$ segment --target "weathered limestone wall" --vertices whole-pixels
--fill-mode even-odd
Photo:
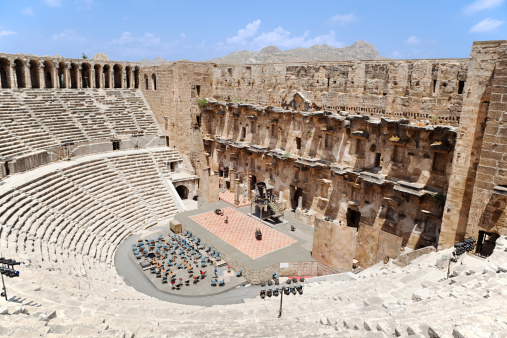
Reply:
[[[413,120],[428,120],[453,125],[458,125],[461,108],[462,96],[460,88],[466,81],[468,59],[449,59],[447,60],[406,60],[331,62],[235,66],[221,65],[214,65],[211,71],[214,98],[233,102],[238,101],[264,105],[282,106],[296,92],[301,92],[311,101],[315,109],[342,110],[367,114],[373,116],[394,117],[398,118],[403,117]]]
[[[472,200],[466,231],[466,235],[478,238],[479,231],[507,235],[507,125],[507,41],[500,41],[481,47],[485,50],[493,44],[498,54],[490,85],[491,91],[487,101],[489,105],[484,131],[484,137],[473,191]]]
[[[505,142],[505,137],[502,133],[502,115],[505,111],[505,107],[502,103],[502,94],[505,89],[501,79],[503,60],[498,59],[504,58],[507,41],[488,41],[484,42],[474,42],[471,53],[471,57],[468,68],[468,79],[464,89],[465,95],[454,155],[452,173],[450,177],[446,203],[442,220],[442,230],[439,243],[440,248],[452,246],[454,242],[462,239],[468,231],[471,235],[478,232],[478,220],[488,216],[483,211],[489,202],[495,180],[504,180],[494,176],[501,174],[498,169],[505,166],[501,156],[495,152],[497,141],[500,148]],[[482,151],[485,151],[481,169],[477,172],[477,167],[481,158]],[[489,111],[492,103],[496,109],[489,118]],[[493,166],[491,160],[495,159],[501,161]],[[491,95],[493,86],[495,86],[496,96]],[[488,127],[489,136],[484,136],[484,131]],[[473,224],[475,230],[467,229]],[[504,152],[499,148],[502,157]],[[473,208],[471,202],[475,200]],[[491,224],[485,226],[491,227]]]

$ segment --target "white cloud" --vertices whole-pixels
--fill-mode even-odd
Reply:
[[[482,33],[491,31],[504,24],[506,22],[504,21],[498,20],[496,19],[486,18],[470,28],[470,32],[473,33]]]
[[[260,19],[247,24],[247,25],[244,29],[240,29],[235,36],[226,39],[226,42],[220,42],[216,45],[220,47],[225,47],[234,48],[240,45],[250,49],[259,49],[271,45],[275,45],[282,48],[310,47],[316,44],[327,44],[336,47],[343,47],[345,44],[336,40],[336,36],[335,32],[331,30],[329,33],[316,36],[312,38],[307,30],[303,35],[292,37],[290,32],[279,27],[270,32],[259,32],[261,21]]]
[[[141,36],[135,36],[131,33],[127,31],[125,31],[125,33],[124,31],[119,39],[114,39],[113,42],[115,44],[123,45],[131,43],[135,43],[140,44],[147,46],[151,46],[160,44],[161,41],[162,40],[151,33],[148,32]]]
[[[421,43],[420,39],[415,36],[412,36],[405,40],[406,45],[407,44],[414,45],[417,45]]]
[[[390,56],[392,58],[398,59],[400,58],[404,58],[406,54],[405,52],[401,51],[396,51],[396,50],[392,52]]]
[[[58,34],[54,34],[52,37],[53,40],[61,41],[76,42],[82,42],[86,40],[86,38],[78,34],[78,33],[71,29],[67,29]]]
[[[358,18],[352,13],[348,13],[350,14],[342,14],[344,15],[338,14],[332,17],[328,20],[329,23],[333,23],[335,24],[342,25],[342,26],[358,20]]]
[[[7,36],[17,34],[13,31],[9,30],[4,30],[0,31],[0,37],[5,36]]]
[[[238,44],[243,45],[247,43],[247,39],[256,35],[260,25],[261,21],[260,19],[257,20],[252,22],[246,25],[245,29],[240,29],[235,36],[231,37],[232,38],[227,38],[227,44]]]
[[[309,37],[309,33],[307,30],[302,36],[290,37],[291,32],[284,30],[281,26],[271,32],[263,33],[253,39],[251,45],[255,47],[262,48],[271,45],[275,45],[279,47],[288,49],[300,47],[310,47],[316,44],[327,44],[336,47],[342,47],[346,44],[337,41],[335,32],[331,30],[328,34],[321,35],[311,38]]]
[[[22,10],[22,14],[29,16],[33,16],[35,14],[32,8],[33,7],[27,7]]]
[[[504,0],[476,0],[476,1],[465,7],[463,10],[465,14],[470,15],[474,14],[480,11],[501,6],[504,2]]]
[[[60,7],[62,3],[62,1],[60,0],[44,0],[44,1],[48,6],[53,7]]]

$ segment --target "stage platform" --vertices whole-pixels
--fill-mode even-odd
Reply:
[[[313,239],[313,228],[287,217],[289,222],[270,227],[247,215],[251,207],[235,208],[226,202],[220,201],[215,203],[208,204],[198,209],[176,214],[175,219],[181,222],[183,230],[190,230],[203,240],[219,250],[224,260],[236,271],[242,270],[245,278],[251,283],[256,284],[271,279],[273,272],[277,272],[281,276],[297,275],[317,276],[322,266],[311,257],[311,251]],[[262,233],[262,240],[258,241],[255,238],[255,229],[260,229]],[[214,214],[215,209],[223,209],[224,217]],[[228,223],[224,223],[225,216],[228,216]],[[291,224],[295,227],[295,232],[291,231]]]

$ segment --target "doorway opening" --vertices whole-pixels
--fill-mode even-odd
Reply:
[[[347,226],[349,227],[353,227],[357,229],[359,226],[359,225],[361,214],[358,210],[354,210],[349,208],[347,211],[347,216],[346,214],[347,220]]]
[[[9,162],[7,161],[5,161],[4,164],[5,172],[6,176],[9,176],[10,172],[9,165],[8,166]]]
[[[490,233],[483,231],[479,231],[479,234],[477,244],[476,253],[479,255],[483,257],[487,257],[491,255],[496,245],[496,241],[499,237],[499,235],[494,233]]]
[[[290,188],[291,207],[292,207],[293,210],[296,210],[298,206],[299,197],[302,197],[303,193],[303,189],[296,186],[291,185]]]
[[[186,186],[182,185],[181,185],[177,187],[176,186],[176,190],[179,196],[182,200],[188,199],[189,190]]]
[[[120,140],[113,140],[112,143],[113,147],[113,151],[120,150]]]

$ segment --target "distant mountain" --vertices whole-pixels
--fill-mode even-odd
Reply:
[[[161,64],[166,62],[170,62],[168,60],[161,58],[163,57],[157,56],[159,57],[154,58],[154,60],[152,61],[148,59],[142,59],[139,61],[142,66],[153,66]]]
[[[333,47],[326,44],[313,46],[308,48],[299,48],[283,51],[275,46],[268,46],[257,52],[253,52],[245,50],[231,53],[223,57],[210,60],[208,62],[223,64],[244,64],[267,63],[305,62],[314,61],[335,61],[358,60],[379,60],[388,59],[379,55],[379,53],[373,45],[360,40],[350,46],[342,48]]]

